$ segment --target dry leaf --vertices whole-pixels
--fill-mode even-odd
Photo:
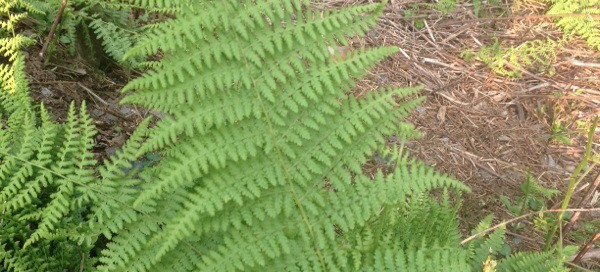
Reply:
[[[438,109],[437,118],[439,122],[440,120],[440,124],[442,124],[444,123],[446,119],[446,115],[447,107],[445,106],[441,106],[439,110]]]

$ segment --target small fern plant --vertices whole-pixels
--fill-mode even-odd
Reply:
[[[80,260],[89,254],[89,249],[76,243],[71,232],[84,221],[83,214],[90,199],[77,187],[86,185],[94,180],[92,167],[95,163],[92,152],[94,130],[89,117],[85,112],[85,104],[78,112],[72,104],[66,125],[59,125],[53,122],[49,114],[43,107],[35,107],[29,96],[28,82],[24,71],[25,58],[20,49],[33,42],[28,38],[23,36],[16,31],[17,22],[26,16],[17,10],[37,11],[34,6],[28,6],[25,1],[3,1],[1,12],[9,19],[0,23],[2,35],[0,45],[0,51],[7,62],[0,64],[0,116],[2,123],[0,130],[0,230],[0,271],[53,271],[74,270],[79,267]]]
[[[565,33],[578,35],[585,39],[587,43],[590,47],[600,51],[600,19],[597,18],[600,14],[600,0],[549,0],[551,3],[551,7],[546,13],[550,15],[563,14],[571,14],[582,15],[580,16],[567,16],[559,18],[556,22],[557,25],[562,28]]]
[[[562,41],[555,41],[550,39],[542,40],[532,40],[524,42],[517,46],[509,46],[505,48],[496,38],[493,44],[483,47],[475,52],[466,51],[460,54],[465,60],[476,59],[486,64],[494,73],[511,78],[520,78],[525,71],[531,70],[537,73],[546,73],[550,74],[554,73],[552,65],[556,60],[556,52],[564,42]]]
[[[71,55],[79,55],[97,64],[102,63],[105,58],[117,62],[127,68],[132,68],[140,63],[135,57],[123,62],[124,53],[130,49],[142,30],[140,24],[149,17],[147,16],[152,12],[161,14],[170,11],[165,9],[148,10],[141,16],[133,16],[136,7],[135,3],[100,0],[70,0],[65,10],[60,23],[56,42],[51,43],[50,51],[55,51],[59,48],[55,45],[60,44],[65,46]],[[59,8],[61,1],[52,1],[44,5],[43,13],[36,14],[35,18],[43,22],[40,32],[45,33],[49,30]]]

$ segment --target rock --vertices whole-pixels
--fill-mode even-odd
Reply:
[[[426,112],[426,108],[421,106],[417,106],[416,109],[419,115],[421,116],[425,114]]]
[[[50,97],[54,95],[54,92],[48,88],[46,87],[42,87],[41,90],[41,94],[46,97]]]
[[[118,150],[120,149],[117,147],[109,147],[105,149],[106,154],[109,156],[111,156],[116,153],[117,149]]]
[[[379,77],[380,81],[384,83],[388,82],[388,77],[384,74],[380,74]]]
[[[561,168],[556,162],[554,158],[550,155],[546,155],[546,165],[547,165],[549,169],[554,170],[561,170]]]
[[[565,171],[568,173],[573,173],[575,169],[575,165],[573,164],[569,164],[565,166]]]
[[[80,75],[86,75],[87,73],[87,71],[86,70],[82,68],[79,68],[75,70],[76,73]]]
[[[506,173],[507,178],[517,181],[523,181],[525,178],[525,176],[521,173],[517,171],[511,170],[507,170]]]
[[[104,112],[98,109],[93,109],[91,112],[91,117],[96,118],[98,118],[104,114]]]
[[[512,139],[511,138],[505,135],[502,135],[498,137],[498,141],[504,142],[508,142]]]
[[[151,114],[160,119],[161,119],[165,118],[166,114],[156,111],[150,111]]]
[[[126,106],[125,106],[121,108],[119,112],[120,112],[120,114],[126,117],[127,117],[133,113],[133,110],[130,108]]]
[[[496,179],[497,177],[484,170],[478,168],[477,170],[480,177],[481,176],[484,180],[488,181],[492,181]]]
[[[516,245],[520,244],[522,241],[523,240],[519,237],[517,236],[515,237],[514,237],[513,241],[515,244]]]
[[[440,123],[441,124],[445,123],[446,117],[447,107],[445,106],[441,106],[436,116],[437,118]]]
[[[115,115],[110,114],[106,113],[108,114],[103,115],[101,119],[106,123],[113,123],[117,121],[117,117],[113,116]]]

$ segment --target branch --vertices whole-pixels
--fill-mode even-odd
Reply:
[[[53,38],[59,23],[60,22],[65,9],[68,3],[68,0],[61,0],[61,5],[56,16],[54,21],[51,27],[51,29],[41,50],[39,54],[40,58],[43,59],[46,52],[48,48],[49,44]]]
[[[567,212],[585,212],[600,211],[600,208],[590,208],[588,209],[556,209],[540,211],[533,212],[505,221],[487,229],[468,237],[460,242],[460,245],[463,245],[472,240],[478,237],[486,234],[496,229],[507,225],[508,224],[522,219],[533,215],[546,213]]]
[[[578,255],[574,258],[572,262],[576,264],[577,264],[590,249],[595,242],[600,239],[600,232],[597,232],[590,240],[581,250]]]

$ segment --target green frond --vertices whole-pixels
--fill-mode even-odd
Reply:
[[[429,248],[411,248],[405,249],[392,247],[388,249],[376,251],[374,257],[374,263],[361,269],[360,271],[449,271],[470,271],[469,266],[465,261],[465,253],[454,248],[435,247]]]
[[[567,14],[596,15],[596,18],[589,16],[567,16],[557,19],[556,24],[563,29],[564,33],[578,35],[585,39],[589,46],[600,51],[600,21],[597,17],[600,13],[600,1],[596,0],[552,0],[552,5],[546,14]]]
[[[187,7],[193,0],[110,0],[108,1],[104,1],[106,5],[127,5],[133,7],[154,11],[159,10],[167,10],[176,11],[183,7]]]
[[[131,48],[135,40],[135,33],[131,33],[125,30],[113,22],[109,22],[102,19],[95,19],[90,22],[89,25],[94,31],[98,39],[102,40],[102,47],[107,54],[115,60],[121,62],[125,53]],[[134,59],[129,62],[125,62],[124,64],[132,65],[138,63]]]
[[[9,35],[3,36],[0,46],[0,52],[8,62],[0,65],[0,113],[4,118],[5,123],[0,130],[0,168],[0,224],[3,230],[0,234],[0,266],[3,271],[59,271],[75,269],[85,249],[73,242],[74,234],[70,233],[81,220],[77,221],[76,211],[88,203],[86,199],[78,199],[77,187],[94,181],[93,165],[95,164],[92,153],[94,129],[84,107],[79,117],[75,117],[74,107],[71,112],[66,137],[62,138],[63,131],[61,126],[54,123],[42,104],[38,115],[31,102],[25,68],[25,59],[21,50],[32,41],[18,34],[14,34],[14,24],[25,16],[20,15],[14,16],[9,15],[8,23],[2,23],[0,27]],[[4,4],[2,12],[10,14],[12,8],[19,7],[34,12],[33,7],[19,5],[19,0]],[[35,8],[43,8],[42,4]],[[65,139],[68,143],[62,144]]]
[[[113,59],[133,61],[151,68],[123,88],[129,94],[123,101],[165,113],[159,121],[145,120],[118,151],[99,166],[93,154],[95,130],[84,102],[79,109],[71,103],[66,124],[54,123],[42,104],[39,111],[31,105],[21,49],[28,41],[15,33],[15,25],[24,15],[7,15],[0,28],[7,38],[0,43],[0,51],[10,62],[0,65],[0,111],[4,125],[0,127],[0,240],[0,269],[11,271],[229,271],[481,271],[485,259],[499,260],[499,269],[507,271],[562,266],[562,260],[544,263],[545,253],[516,255],[500,261],[504,228],[462,246],[456,216],[458,204],[450,197],[470,190],[465,185],[409,157],[396,147],[393,154],[380,151],[391,134],[403,140],[419,136],[414,127],[400,121],[423,100],[417,97],[420,88],[382,88],[358,97],[351,94],[355,83],[380,61],[399,50],[395,47],[355,48],[348,46],[348,39],[362,35],[376,23],[385,2],[327,10],[315,9],[307,0],[75,0],[64,18],[61,34],[75,37],[82,25],[90,25],[93,31],[83,30],[90,45],[95,34]],[[140,9],[164,16],[135,33],[124,28],[128,11]],[[391,159],[385,171],[365,172],[364,166],[376,151]],[[11,14],[20,7],[12,0],[2,14]],[[543,58],[534,56],[521,61],[527,65],[543,62]],[[491,216],[474,231],[482,231],[491,224]]]
[[[15,6],[20,7],[26,10],[27,12],[35,14],[42,14],[51,10],[51,8],[50,4],[46,1],[34,0],[20,0],[10,1],[11,0],[5,2],[13,2]],[[2,5],[1,2],[0,5]]]
[[[101,177],[100,185],[93,187],[87,192],[90,198],[99,203],[94,206],[89,217],[88,224],[88,233],[81,238],[90,243],[99,233],[111,239],[112,234],[121,230],[124,224],[136,221],[139,217],[139,213],[146,210],[140,208],[135,209],[132,204],[138,192],[141,180],[134,175],[138,172],[134,168],[133,163],[141,158],[140,148],[143,140],[147,135],[150,119],[147,119],[139,125],[137,130],[133,133],[122,149],[117,151],[114,155],[104,161],[103,166],[98,170]],[[111,201],[102,201],[108,198]]]
[[[495,260],[500,254],[500,252],[505,244],[504,237],[506,231],[504,227],[502,227],[497,229],[487,236],[481,236],[469,242],[467,245],[470,260],[472,268],[476,271],[481,271],[485,260],[491,255]],[[493,219],[493,215],[489,215],[482,220],[475,229],[471,230],[473,235],[484,231],[490,227]]]
[[[500,272],[534,272],[557,271],[564,267],[562,258],[557,258],[556,253],[548,252],[520,252],[501,260],[496,268]]]
[[[556,41],[549,39],[545,40],[533,40],[527,41],[517,46],[509,46],[505,48],[496,40],[493,44],[482,48],[474,55],[480,60],[488,65],[492,71],[500,75],[515,78],[521,77],[524,71],[536,69],[534,72],[542,72],[553,73],[552,69],[552,65],[557,59],[556,53],[565,41]]]
[[[65,130],[63,144],[58,153],[56,164],[52,166],[51,171],[59,177],[54,179],[50,185],[57,188],[51,195],[52,200],[48,202],[47,206],[43,207],[39,213],[39,222],[36,230],[23,245],[26,247],[51,234],[57,227],[57,224],[65,217],[75,210],[81,208],[89,199],[78,199],[77,186],[87,186],[95,180],[94,173],[90,168],[96,164],[91,151],[94,145],[93,138],[95,132],[90,118],[87,114],[85,104],[82,105],[80,113],[76,112],[73,102],[70,107]]]

